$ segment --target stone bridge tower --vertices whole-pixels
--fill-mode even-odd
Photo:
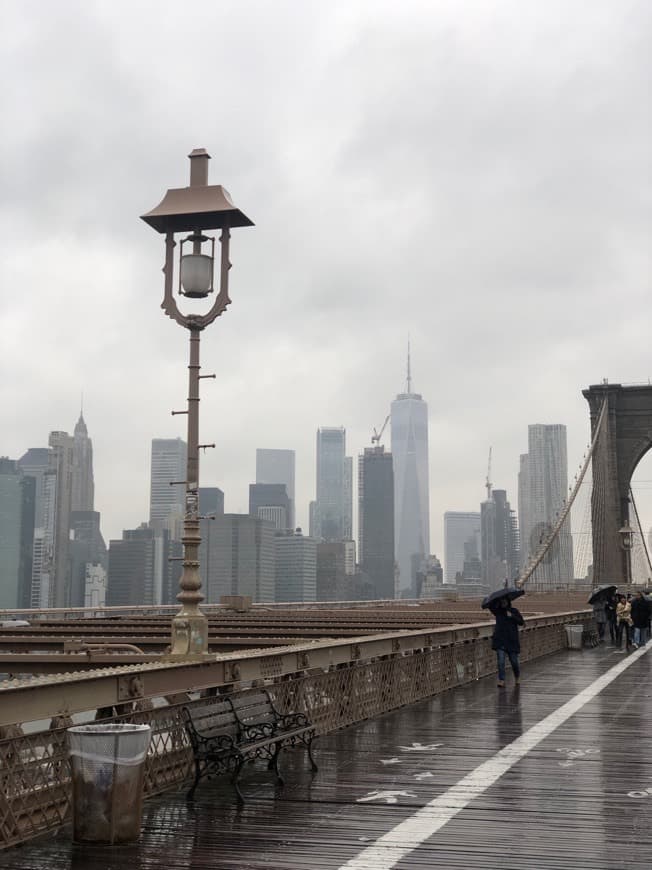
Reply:
[[[594,583],[599,584],[611,582],[620,585],[628,582],[628,554],[623,548],[619,531],[630,519],[630,485],[633,474],[639,462],[652,446],[652,385],[630,386],[604,383],[590,387],[582,392],[589,404],[592,438],[595,432],[603,402],[607,401],[607,417],[603,424],[603,430],[596,443],[592,459],[593,479],[592,510]]]

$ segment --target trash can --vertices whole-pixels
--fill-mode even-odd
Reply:
[[[150,725],[128,724],[100,724],[70,727],[67,731],[72,773],[73,813],[73,841],[112,844],[134,842],[139,838],[141,828],[144,763],[151,737]]]
[[[567,645],[569,649],[582,649],[582,641],[584,629],[583,625],[566,625]]]

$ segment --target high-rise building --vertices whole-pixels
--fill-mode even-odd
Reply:
[[[35,492],[35,482],[33,478],[24,476],[15,461],[0,457],[0,608],[15,608],[29,606],[32,568],[32,544],[34,529]]]
[[[199,512],[202,517],[212,517],[224,514],[224,493],[219,487],[199,487],[198,492],[199,508]]]
[[[73,482],[73,461],[74,439],[65,431],[52,431],[49,436],[50,456],[50,468],[56,475],[54,517],[54,534],[53,575],[50,582],[49,607],[70,607],[69,538]]]
[[[249,485],[249,515],[273,522],[277,530],[285,530],[290,528],[291,504],[285,484],[275,483],[257,483]]]
[[[86,593],[87,567],[93,565],[102,567],[106,573],[108,566],[108,552],[100,530],[100,513],[93,511],[71,511],[70,518],[70,534],[69,549],[70,571],[70,607],[85,607]]]
[[[184,507],[187,453],[187,444],[180,438],[174,439],[152,439],[150,494],[150,527],[159,532],[165,529],[169,530],[173,537],[178,537],[184,513]]]
[[[280,602],[312,602],[316,601],[317,581],[317,541],[312,538],[303,536],[300,532],[289,531],[285,533],[277,533],[274,539],[276,563],[276,600]]]
[[[286,488],[286,493],[290,503],[287,528],[293,528],[296,522],[295,499],[295,450],[257,448],[256,453],[256,484],[284,484]]]
[[[200,547],[199,556],[203,590],[208,603],[219,603],[221,595],[250,595],[253,601],[272,602],[275,598],[275,580],[274,529],[272,523],[246,515],[227,513],[207,522]]]
[[[430,542],[429,509],[428,407],[420,394],[412,392],[410,357],[408,348],[407,391],[398,395],[391,405],[391,445],[394,468],[395,553],[399,569],[399,585],[403,595],[414,596],[416,588],[416,569],[429,553]]]
[[[563,424],[533,424],[528,427],[528,454],[521,456],[519,479],[519,513],[521,560],[523,566],[532,558],[551,532],[568,492],[566,428]],[[536,572],[536,581],[545,585],[572,582],[574,578],[573,549],[569,516],[564,523],[555,541]]]
[[[316,537],[326,541],[340,541],[351,538],[352,530],[352,458],[346,456],[346,433],[344,428],[320,427],[317,432],[317,450],[316,502],[314,514],[314,532]]]
[[[392,454],[386,451],[381,444],[364,450],[358,461],[358,500],[359,504],[358,527],[358,550],[361,567],[375,588],[375,597],[379,599],[395,599],[394,506],[394,480]]]
[[[122,540],[110,540],[108,555],[108,573],[106,599],[107,606],[127,606],[150,605],[157,603],[155,594],[156,576],[156,551],[157,543],[155,530],[143,524],[137,529],[123,531]]]
[[[444,555],[445,565],[444,578],[446,583],[454,584],[458,574],[463,576],[465,556],[465,544],[470,541],[474,542],[476,557],[480,554],[481,517],[479,512],[459,511],[447,511],[444,515]]]
[[[81,412],[79,419],[75,426],[73,438],[73,474],[71,500],[71,511],[91,512],[94,510],[94,486],[92,442],[88,435],[87,427]]]

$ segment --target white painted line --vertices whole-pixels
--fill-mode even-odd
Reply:
[[[341,866],[339,870],[388,870],[444,826],[473,800],[482,794],[531,750],[551,734],[588,703],[651,648],[652,644],[648,644],[622,660],[578,694],[483,763],[453,786],[367,847],[355,857]]]

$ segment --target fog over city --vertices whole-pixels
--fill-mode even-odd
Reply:
[[[203,2],[179,4],[3,0],[0,60],[3,80],[0,149],[0,405],[2,412],[0,454],[16,459],[30,447],[46,447],[50,430],[73,431],[81,405],[94,448],[95,502],[107,541],[148,519],[151,438],[185,436],[186,418],[169,414],[186,406],[188,334],[162,313],[164,240],[138,218],[157,204],[167,189],[188,184],[188,152],[202,146],[211,154],[210,183],[223,185],[256,226],[231,233],[230,308],[202,336],[202,366],[217,379],[202,381],[200,440],[217,445],[202,458],[201,484],[224,489],[227,512],[247,512],[257,446],[297,450],[297,523],[305,528],[315,488],[315,436],[318,426],[346,426],[347,454],[357,456],[386,417],[393,397],[405,389],[408,334],[412,351],[412,386],[429,405],[431,552],[442,555],[444,511],[478,509],[484,490],[489,445],[493,447],[493,482],[516,502],[516,478],[530,423],[566,424],[571,479],[589,440],[589,413],[580,389],[599,382],[647,382],[652,375],[651,211],[652,151],[652,6],[644,0],[496,0]],[[652,520],[652,458],[647,455],[633,481],[644,529]]]

